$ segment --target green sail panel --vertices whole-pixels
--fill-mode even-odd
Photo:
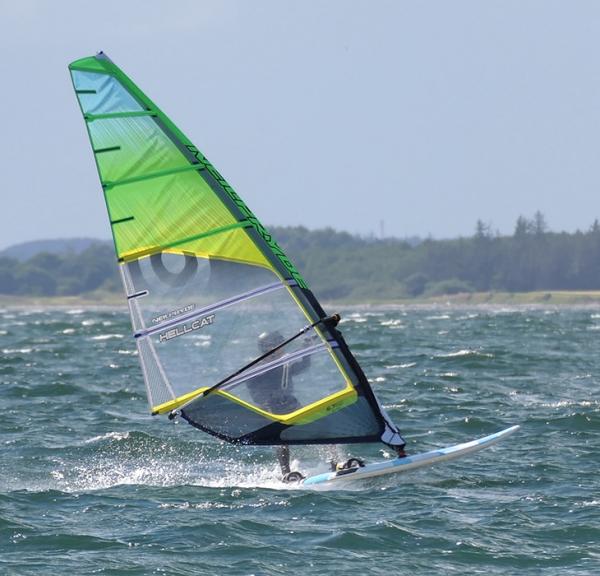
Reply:
[[[72,62],[70,69],[73,85],[85,120],[105,198],[151,411],[156,415],[177,411],[192,425],[227,441],[252,444],[298,444],[379,441],[402,444],[398,431],[377,402],[364,375],[334,324],[321,321],[327,317],[299,272],[264,227],[209,161],[140,89],[103,53]],[[303,334],[258,362],[252,361],[304,329]],[[202,394],[220,381],[226,381],[207,396]]]

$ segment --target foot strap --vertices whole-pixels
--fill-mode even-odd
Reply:
[[[356,458],[351,458],[344,462],[345,463],[340,463],[336,464],[336,471],[342,470],[346,470],[354,468],[360,468],[366,466],[363,460]]]

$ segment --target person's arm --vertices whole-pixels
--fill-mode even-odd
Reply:
[[[289,367],[290,375],[296,375],[306,370],[310,367],[311,361],[311,355],[304,357],[301,359],[290,364]]]

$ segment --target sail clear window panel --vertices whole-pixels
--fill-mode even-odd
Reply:
[[[186,250],[203,248],[220,253],[227,252],[227,243],[232,242],[235,246],[245,239],[237,239],[244,230],[235,230],[219,235],[222,245],[217,245],[217,238],[211,237],[192,245],[184,245],[185,254],[163,253],[133,261],[125,265],[123,271],[130,284],[130,294],[145,294],[130,300],[136,301],[139,312],[132,316],[135,332],[148,328],[152,329],[162,324],[175,322],[180,317],[193,315],[205,308],[235,298],[251,297],[253,293],[279,285],[281,290],[285,290],[284,286],[273,272],[263,267],[212,258],[195,257]],[[234,237],[230,240],[226,240],[230,236]]]
[[[307,320],[291,298],[287,290],[283,289],[248,299],[206,315],[160,329],[146,338],[150,338],[162,367],[177,397],[214,384],[238,370],[264,352],[259,340],[260,334],[269,333],[282,341],[296,333],[307,324]],[[312,402],[346,388],[346,381],[328,352],[313,355],[305,370],[292,378],[302,383],[299,401]],[[310,331],[283,348],[281,354],[291,354],[323,343],[314,329]],[[249,399],[244,387],[231,391],[244,399]]]
[[[143,110],[140,104],[123,87],[120,82],[110,75],[98,73],[73,70],[72,75],[76,91],[84,113],[87,114],[104,114],[108,113],[138,111]],[[84,91],[95,91],[95,93],[81,93],[82,89]]]
[[[347,384],[333,361],[327,349],[322,349],[314,353],[306,355],[299,359],[275,368],[226,388],[226,392],[235,396],[251,405],[270,413],[281,415],[288,415],[295,411],[306,407],[345,389]],[[281,356],[281,361],[285,360],[291,353],[287,352]]]
[[[148,116],[98,119],[88,123],[89,131],[93,144],[94,150],[106,150],[118,146],[119,150],[110,150],[95,154],[103,182],[112,182],[124,179],[142,176],[163,170],[188,166],[189,162],[158,126],[154,119]]]

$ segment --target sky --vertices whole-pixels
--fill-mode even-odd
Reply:
[[[72,1],[0,0],[0,57],[2,129],[0,140],[0,248],[32,239],[82,236],[108,238],[110,231],[92,154],[67,69],[68,62],[104,50],[206,155],[265,225],[303,225],[312,229],[327,226],[363,235],[455,237],[472,235],[478,218],[503,234],[511,234],[520,214],[529,218],[540,209],[552,231],[586,229],[599,217],[600,151],[600,2],[539,0],[433,0],[418,2],[403,0],[134,0]]]

